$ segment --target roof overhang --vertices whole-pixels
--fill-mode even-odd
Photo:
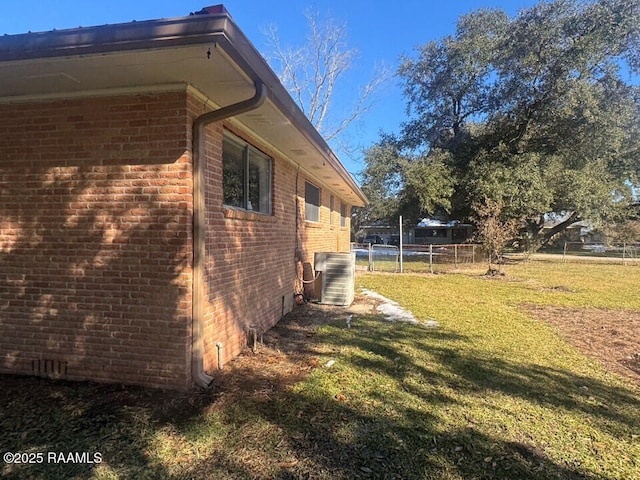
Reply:
[[[353,205],[362,206],[367,203],[366,197],[324,140],[293,100],[264,59],[237,26],[223,7],[204,9],[205,13],[184,17],[0,37],[0,103],[33,101],[38,99],[63,98],[131,91],[148,92],[182,88],[201,93],[217,108],[250,98],[254,93],[254,84],[257,79],[267,86],[268,97],[264,104],[256,110],[236,116],[234,120],[253,132],[291,161],[298,165],[335,193]]]

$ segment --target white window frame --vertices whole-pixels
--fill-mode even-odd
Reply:
[[[272,177],[273,159],[244,140],[237,136],[225,130],[223,137],[223,203],[225,207],[252,212],[257,214],[268,215],[272,215],[272,200],[273,184]],[[241,150],[243,156],[242,177],[242,198],[237,198],[235,202],[227,202],[228,198],[225,193],[225,145],[230,145]],[[251,181],[250,177],[252,169],[252,165],[260,165],[258,172],[259,189],[257,202],[251,202]],[[259,206],[256,208],[255,203]]]

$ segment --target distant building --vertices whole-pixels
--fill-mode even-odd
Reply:
[[[552,242],[558,242],[562,243],[567,242],[577,244],[581,244],[602,243],[606,241],[605,235],[591,224],[586,222],[577,222],[567,227],[564,231],[563,231],[554,236]],[[545,223],[541,233],[544,234],[556,226],[559,222],[554,220],[550,220]]]
[[[470,224],[465,224],[456,220],[447,222],[425,218],[414,227],[406,228],[403,232],[403,244],[458,244],[470,241],[473,235],[473,226]],[[361,228],[362,233],[361,239],[373,235],[379,235],[384,240],[385,244],[395,244],[399,243],[399,225],[392,226],[386,223],[380,223],[367,226]]]
[[[447,222],[424,218],[413,230],[413,244],[456,244],[468,242],[473,237],[473,225],[462,223],[456,220]]]

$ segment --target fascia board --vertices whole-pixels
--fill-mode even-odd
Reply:
[[[254,80],[259,80],[267,86],[270,101],[284,114],[326,161],[327,165],[338,173],[359,200],[362,206],[368,203],[367,198],[318,132],[288,93],[268,64],[226,12],[221,14],[197,15],[177,18],[125,23],[36,33],[0,36],[0,61],[5,62],[31,60],[55,57],[92,55],[113,52],[139,50],[209,43],[222,48],[233,61]]]

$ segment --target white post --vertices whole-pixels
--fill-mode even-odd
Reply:
[[[403,218],[401,215],[399,218],[399,244],[400,266],[400,273],[403,273]]]
[[[429,263],[430,273],[432,274],[434,273],[433,268],[433,244],[429,244]]]

